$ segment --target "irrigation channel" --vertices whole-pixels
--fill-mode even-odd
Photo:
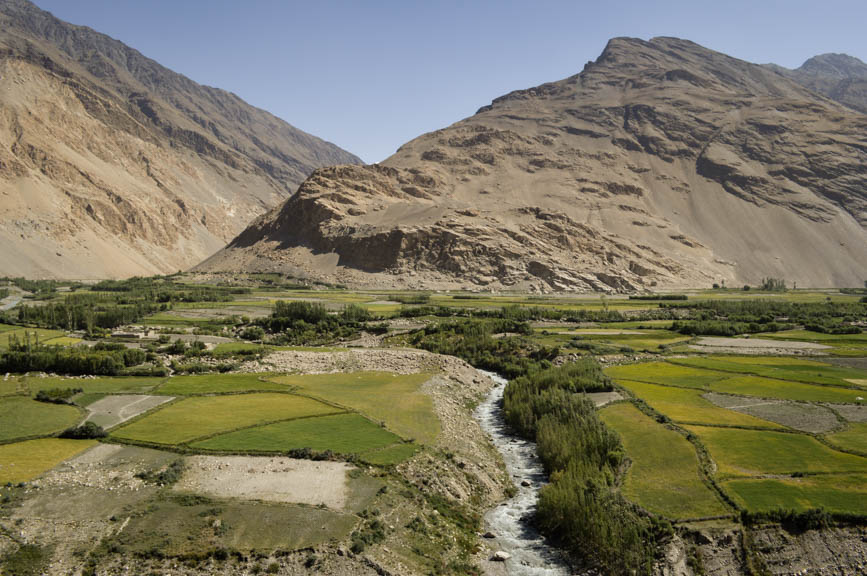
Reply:
[[[567,576],[571,573],[560,552],[546,541],[530,523],[528,519],[534,513],[539,489],[546,481],[544,470],[536,452],[536,444],[513,434],[505,422],[502,403],[506,380],[497,374],[479,370],[483,374],[490,377],[496,384],[487,397],[477,408],[474,415],[484,431],[489,434],[495,446],[502,455],[508,472],[517,489],[516,495],[488,512],[485,517],[486,528],[494,535],[498,549],[511,556],[503,562],[508,576]]]

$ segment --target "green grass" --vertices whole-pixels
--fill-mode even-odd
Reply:
[[[400,441],[399,437],[355,413],[345,413],[334,415],[291,420],[254,428],[249,428],[217,436],[192,444],[194,448],[222,451],[244,451],[285,452],[295,449],[307,448],[320,452],[329,450],[338,454],[349,455],[380,449]]]
[[[81,412],[75,406],[44,403],[24,397],[7,397],[0,400],[0,442],[29,437],[53,435],[77,424],[82,418]]]
[[[111,435],[115,438],[169,445],[186,443],[193,440],[242,428],[276,421],[339,412],[336,408],[312,399],[288,394],[263,393],[220,396],[192,397],[168,405],[142,418],[115,430]]]
[[[702,440],[718,466],[718,474],[721,478],[765,474],[824,473],[838,472],[857,473],[867,473],[867,458],[838,452],[827,447],[814,438],[803,434],[694,426],[685,426]]]
[[[103,377],[91,378],[31,377],[15,376],[6,381],[0,381],[0,395],[6,395],[27,392],[34,394],[40,390],[56,388],[66,389],[73,388],[80,388],[86,393],[99,393],[103,394],[120,393],[146,393],[151,391],[162,382],[164,378],[144,377]]]
[[[54,467],[61,462],[76,455],[97,443],[92,440],[75,440],[52,438],[45,438],[9,444],[0,445],[0,485],[10,482],[15,483],[29,481]]]
[[[867,455],[867,422],[849,423],[846,430],[828,435],[824,438],[832,444],[841,448],[858,452]]]
[[[420,385],[431,378],[430,374],[417,374],[401,375],[383,372],[356,372],[350,373],[311,375],[288,375],[271,378],[275,382],[296,388],[298,393],[316,397],[345,406],[361,413],[375,422],[384,422],[388,429],[406,439],[410,439],[423,443],[432,443],[440,431],[439,421],[434,412],[431,398],[420,391]]]
[[[419,449],[418,445],[411,443],[401,443],[392,445],[384,448],[368,452],[361,454],[361,460],[369,464],[385,466],[390,465],[397,464],[411,458]]]
[[[227,342],[218,344],[212,352],[213,355],[218,356],[229,356],[241,353],[254,351],[256,352],[268,350],[268,347],[263,345],[250,342]]]
[[[258,391],[285,391],[287,386],[272,381],[261,379],[259,374],[204,374],[200,375],[175,376],[168,379],[155,391],[160,394],[175,396]]]
[[[619,403],[603,409],[600,414],[604,422],[619,433],[632,464],[622,488],[624,495],[648,510],[670,518],[681,519],[721,515],[729,512],[713,491],[701,480],[699,462],[694,447],[682,435],[656,422],[629,403]]]
[[[779,424],[717,406],[702,397],[703,391],[691,389],[670,387],[623,380],[618,383],[631,391],[657,411],[680,423],[694,423],[731,426],[760,427],[772,429],[783,428]]]
[[[712,383],[730,376],[729,374],[676,365],[665,362],[650,362],[644,363],[610,367],[605,370],[606,374],[612,378],[674,386],[702,389],[706,389]]]
[[[799,478],[769,479],[735,479],[723,483],[723,489],[728,493],[742,506],[753,512],[762,512],[780,509],[792,509],[799,511],[822,507],[831,512],[867,514],[867,475],[823,475]]]
[[[809,402],[850,403],[864,403],[856,399],[859,397],[867,397],[867,393],[863,390],[805,384],[798,382],[772,379],[755,376],[747,375],[734,377],[712,383],[710,388],[714,391],[723,393]]]
[[[30,335],[31,342],[35,342],[37,338],[40,343],[46,343],[52,339],[62,337],[66,334],[62,331],[37,328],[30,328],[14,327],[14,329],[0,332],[0,351],[8,349],[10,339],[17,338],[19,342],[25,342],[25,335]]]
[[[720,371],[754,375],[806,383],[846,386],[850,386],[849,379],[867,378],[865,371],[852,368],[837,367],[823,362],[789,357],[723,357],[714,356],[710,357],[696,357],[672,359],[671,362],[675,364]]]

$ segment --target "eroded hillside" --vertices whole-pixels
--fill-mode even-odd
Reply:
[[[287,202],[253,223],[225,249],[199,267],[205,270],[270,270],[360,285],[427,287],[468,287],[556,290],[627,290],[757,282],[762,276],[779,276],[804,286],[860,285],[867,272],[867,117],[835,103],[765,67],[744,62],[673,37],[643,40],[619,38],[611,40],[599,58],[574,77],[505,95],[466,120],[411,141],[380,165],[363,167],[342,166],[317,170]]]
[[[193,265],[222,247],[254,218],[287,198],[315,167],[339,163],[359,163],[358,158],[249,105],[231,93],[198,84],[163,67],[121,43],[87,28],[67,24],[23,0],[0,1],[0,270],[4,276],[99,278],[171,272]]]

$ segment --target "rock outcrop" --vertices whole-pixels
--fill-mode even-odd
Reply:
[[[286,202],[253,223],[225,249],[198,267],[202,270],[272,270],[358,285],[454,288],[622,291],[756,282],[763,276],[782,277],[801,286],[861,285],[867,273],[867,117],[831,101],[768,68],[731,58],[684,40],[616,38],[578,76],[505,95],[463,121],[411,141],[380,165],[318,169]]]
[[[360,163],[358,157],[306,133],[224,91],[203,86],[165,68],[122,43],[90,29],[65,23],[24,0],[0,0],[0,276],[95,278],[171,272],[191,266],[218,250],[256,217],[286,199],[317,166]]]

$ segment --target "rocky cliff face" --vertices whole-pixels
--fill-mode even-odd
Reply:
[[[360,163],[358,157],[306,133],[224,91],[200,85],[159,65],[118,41],[86,28],[67,24],[23,0],[0,0],[0,275],[55,276],[78,278],[112,277],[167,272],[189,267],[220,248],[254,218],[286,199],[315,168],[326,165]]]
[[[794,70],[790,70],[777,66],[770,66],[781,74],[816,92],[859,112],[867,113],[867,64],[856,58],[843,54],[830,53],[813,57],[805,62],[802,66]]]
[[[756,282],[763,276],[781,276],[802,286],[860,285],[867,274],[867,116],[849,110],[764,67],[744,62],[676,38],[637,39],[617,38],[577,76],[502,96],[467,119],[407,143],[381,165],[318,169],[288,201],[255,222],[223,251],[199,266],[203,270],[274,270],[363,285],[441,288],[470,287],[552,290],[626,290]]]

